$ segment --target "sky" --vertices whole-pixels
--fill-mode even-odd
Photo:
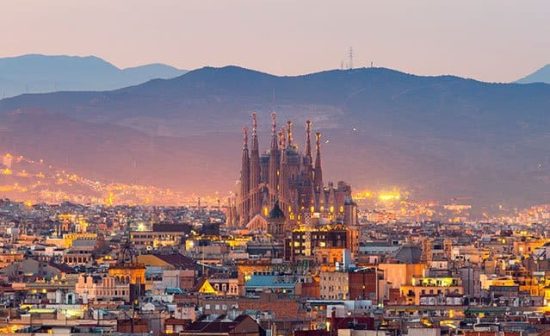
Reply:
[[[422,75],[452,74],[492,82],[508,82],[518,79],[550,62],[550,0],[468,0],[454,1],[432,0],[334,0],[218,0],[149,0],[0,0],[0,57],[15,56],[28,53],[80,55],[96,55],[120,67],[127,67],[150,63],[165,63],[184,69],[233,64],[281,75],[294,75],[347,66],[349,47],[353,48],[353,66],[357,67],[375,65]]]

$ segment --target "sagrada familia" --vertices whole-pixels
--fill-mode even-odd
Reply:
[[[271,142],[269,150],[260,154],[257,130],[257,115],[253,112],[250,149],[249,142],[248,127],[243,129],[244,136],[239,190],[233,205],[235,212],[231,217],[229,225],[244,227],[258,215],[268,217],[271,213],[282,211],[288,223],[292,226],[310,223],[317,220],[348,222],[355,221],[356,213],[356,206],[352,199],[351,188],[348,184],[339,181],[336,186],[330,182],[325,187],[323,179],[321,156],[321,132],[315,132],[315,159],[313,161],[311,121],[306,121],[305,128],[306,134],[304,152],[300,151],[293,138],[292,122],[288,121],[285,126],[277,133],[276,113],[272,113]]]

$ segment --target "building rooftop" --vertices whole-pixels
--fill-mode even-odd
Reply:
[[[279,203],[279,201],[277,200],[274,205],[272,209],[269,214],[269,218],[272,219],[284,219],[285,217],[284,213],[281,209]]]
[[[195,261],[191,258],[185,256],[179,253],[175,253],[173,254],[154,254],[156,257],[173,266],[178,269],[194,269],[195,265]]]
[[[418,263],[421,261],[422,251],[420,247],[413,245],[404,245],[395,252],[394,257],[396,259],[400,262],[402,263],[413,264]]]

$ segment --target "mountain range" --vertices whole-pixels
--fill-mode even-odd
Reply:
[[[518,80],[517,83],[525,84],[528,83],[545,83],[550,84],[550,64],[548,64],[543,67],[528,75]]]
[[[186,72],[164,64],[151,64],[123,69],[121,69],[102,59],[94,56],[83,57],[73,56],[52,56],[32,54],[14,57],[0,58],[0,98],[9,97],[27,93],[42,93],[58,91],[77,91],[90,90],[95,91],[110,90],[140,84],[149,80],[159,78],[171,78],[181,75]]]
[[[26,94],[0,101],[0,150],[14,152],[36,160],[41,159],[93,179],[171,188],[180,192],[203,194],[217,191],[222,195],[234,190],[238,178],[242,143],[241,128],[250,124],[250,114],[257,111],[260,124],[260,144],[265,150],[269,145],[270,113],[277,111],[280,127],[288,118],[294,121],[295,142],[303,148],[305,120],[311,119],[315,128],[322,131],[323,145],[324,176],[335,181],[344,180],[350,182],[355,190],[399,187],[415,198],[472,203],[480,213],[494,206],[517,207],[550,202],[550,84],[494,84],[451,76],[417,76],[383,68],[368,68],[328,71],[299,76],[278,76],[233,66],[220,68],[204,67],[172,79],[157,79],[135,86],[103,92],[59,92],[43,94]]]

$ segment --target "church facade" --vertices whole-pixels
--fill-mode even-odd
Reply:
[[[282,210],[287,221],[292,226],[314,224],[321,221],[339,222],[343,223],[356,221],[356,207],[351,194],[351,187],[343,182],[324,184],[321,156],[321,132],[315,132],[315,149],[312,148],[312,123],[308,120],[305,125],[305,135],[304,151],[300,150],[294,138],[292,121],[288,121],[285,126],[277,130],[276,114],[272,113],[271,140],[269,149],[262,154],[259,148],[257,115],[253,112],[251,133],[249,138],[248,128],[243,128],[243,145],[239,189],[232,205],[235,210],[228,220],[228,224],[235,227],[244,227],[258,215],[268,217],[275,204]]]

